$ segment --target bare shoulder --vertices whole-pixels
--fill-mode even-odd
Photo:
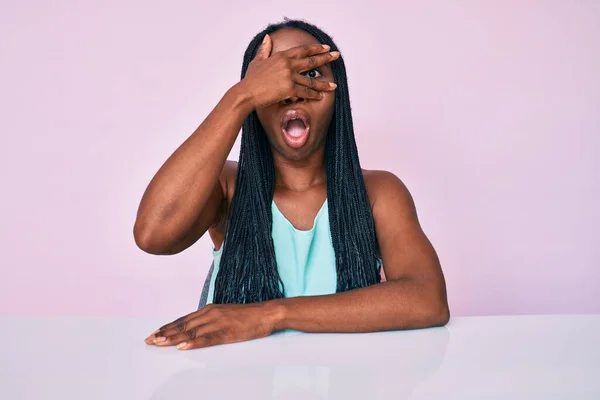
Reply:
[[[414,202],[412,196],[403,181],[396,175],[390,171],[380,170],[363,170],[363,175],[365,184],[372,208],[375,210],[379,206],[383,205],[387,208],[394,203],[394,208],[402,206],[410,210],[414,210]]]

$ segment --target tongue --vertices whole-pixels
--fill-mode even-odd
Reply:
[[[304,124],[301,120],[291,120],[288,124],[286,131],[290,136],[294,137],[298,137],[302,136],[305,132],[306,128]]]

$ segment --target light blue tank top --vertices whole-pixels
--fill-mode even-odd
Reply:
[[[272,200],[272,207],[273,223],[272,234],[278,271],[284,285],[284,294],[286,298],[292,297],[331,294],[336,293],[337,283],[337,275],[335,261],[335,255],[331,237],[328,210],[328,203],[326,199],[321,208],[315,217],[312,229],[304,231],[296,229],[281,212]],[[214,286],[219,267],[223,246],[218,250],[213,252],[214,268],[211,276],[207,299],[207,304],[213,303],[214,294]]]

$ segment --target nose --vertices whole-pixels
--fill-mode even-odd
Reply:
[[[292,97],[283,100],[284,104],[293,104],[299,102],[304,102],[305,100],[305,98],[301,97]]]

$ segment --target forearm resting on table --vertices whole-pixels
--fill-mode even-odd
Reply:
[[[275,330],[291,329],[307,332],[368,332],[392,330],[425,328],[445,325],[450,317],[445,297],[420,282],[409,278],[391,280],[367,287],[329,295],[297,297],[273,300],[265,303],[274,319]]]

